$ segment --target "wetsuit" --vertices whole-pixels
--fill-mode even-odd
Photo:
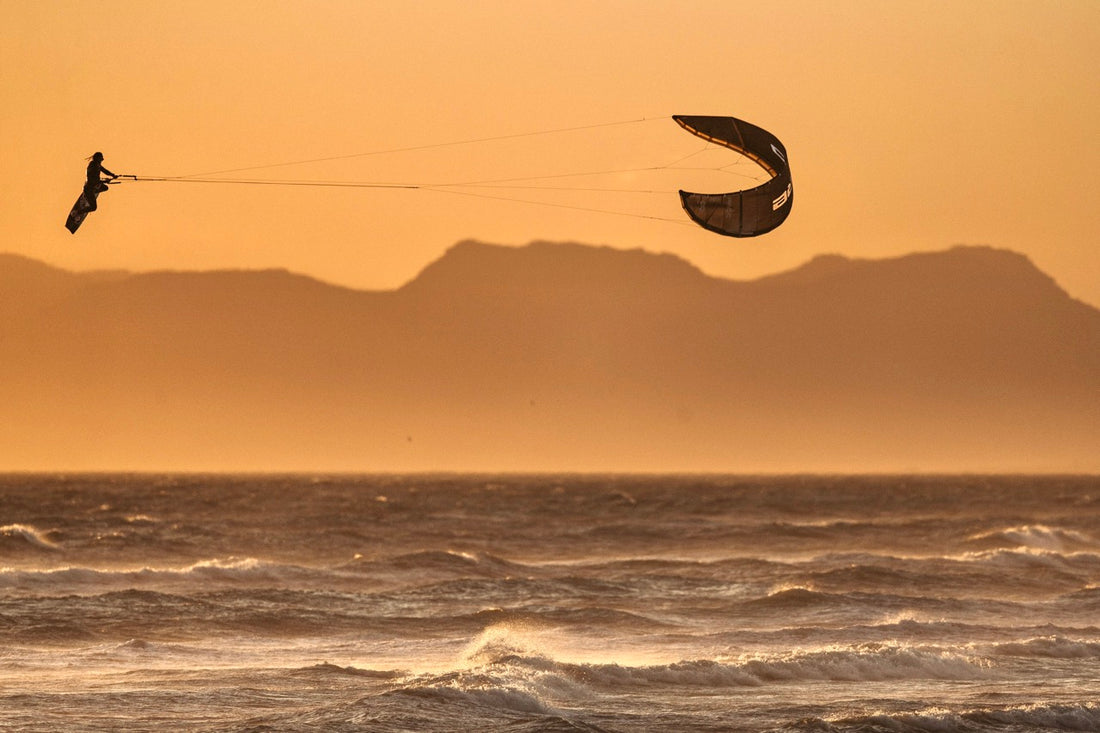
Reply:
[[[107,190],[107,185],[101,180],[101,174],[106,174],[113,178],[115,174],[103,167],[101,161],[93,158],[87,168],[87,179],[84,188],[85,196],[90,205],[90,211],[94,211],[98,208],[96,200],[99,193]]]

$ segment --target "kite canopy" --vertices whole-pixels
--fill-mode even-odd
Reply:
[[[681,202],[685,210],[694,221],[707,229],[723,235],[737,237],[751,237],[766,233],[778,227],[789,215],[793,201],[793,188],[786,150],[782,143],[768,131],[733,117],[675,115],[673,119],[691,133],[708,141],[731,149],[747,157],[762,167],[772,177],[766,183],[746,190],[727,193],[709,194],[680,191]]]

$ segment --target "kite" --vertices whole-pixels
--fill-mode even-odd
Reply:
[[[685,129],[698,137],[738,152],[762,167],[772,178],[757,187],[734,192],[711,194],[679,191],[682,206],[692,220],[708,230],[727,236],[738,237],[751,237],[766,233],[778,227],[789,215],[793,202],[793,187],[786,149],[776,137],[766,130],[732,117],[674,115],[673,119]]]

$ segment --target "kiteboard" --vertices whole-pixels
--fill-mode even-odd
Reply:
[[[95,201],[100,193],[107,190],[107,184],[101,183],[95,191],[90,192],[85,188],[74,204],[67,218],[65,226],[71,233],[75,233],[86,217],[93,209],[93,205]]]

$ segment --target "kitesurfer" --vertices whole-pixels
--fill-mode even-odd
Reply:
[[[117,175],[104,167],[102,163],[104,157],[101,152],[95,152],[87,168],[87,178],[84,188],[85,197],[90,205],[89,211],[95,211],[97,207],[96,199],[99,193],[107,190],[106,181],[116,179]],[[101,178],[103,174],[108,175],[106,179]]]

